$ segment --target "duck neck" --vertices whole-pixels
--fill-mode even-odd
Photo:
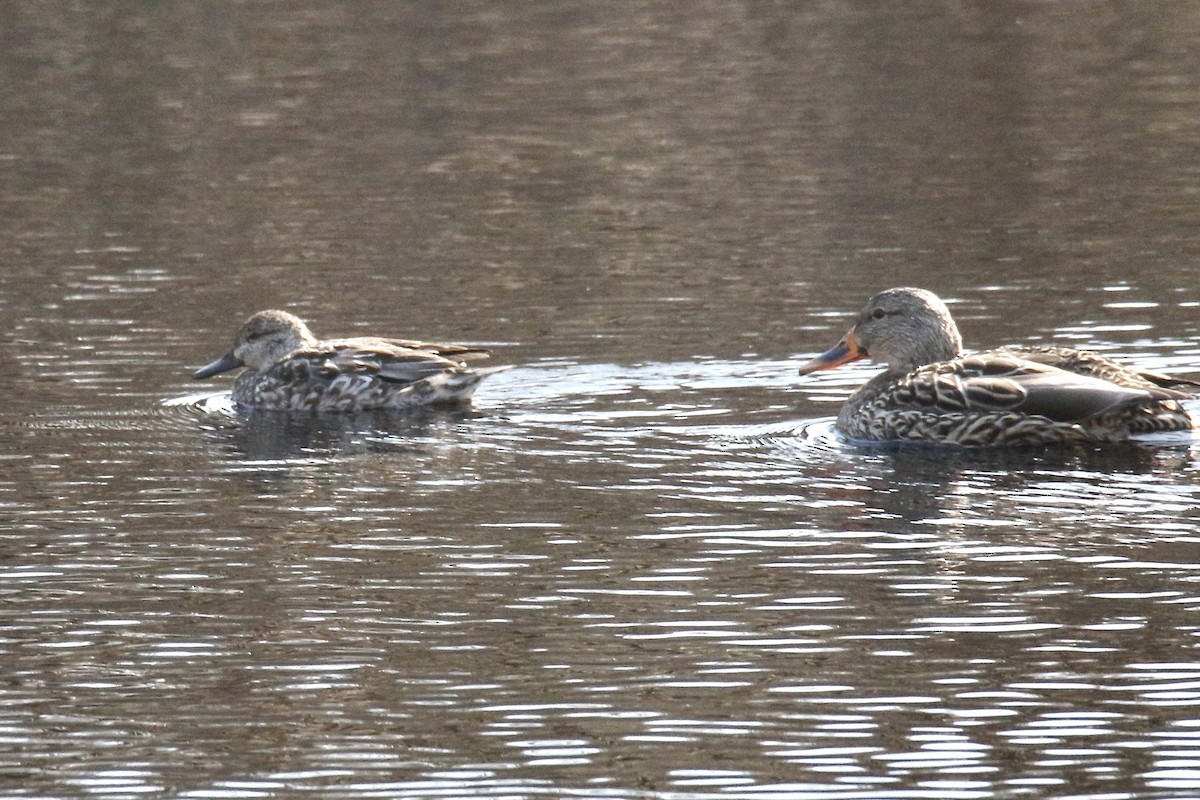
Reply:
[[[960,339],[947,339],[913,353],[889,362],[888,367],[889,372],[905,374],[928,364],[956,359],[962,355]]]

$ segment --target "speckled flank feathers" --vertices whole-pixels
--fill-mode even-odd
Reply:
[[[888,367],[853,394],[840,411],[836,428],[852,439],[880,441],[924,441],[966,446],[1014,445],[1121,441],[1134,434],[1191,429],[1192,421],[1179,401],[1188,395],[1169,387],[1200,385],[1195,382],[1123,366],[1099,354],[1066,348],[1015,348],[962,356],[959,333],[946,307],[935,295],[921,289],[890,289],[871,298],[852,329],[840,343],[805,366],[802,374],[829,368],[870,355]]]
[[[299,318],[284,311],[273,310],[256,313],[239,330],[230,353],[193,373],[195,378],[204,378],[242,366],[247,367],[234,382],[232,397],[238,405],[250,408],[307,411],[354,411],[376,409],[403,411],[432,406],[468,403],[481,379],[508,367],[470,369],[464,360],[486,357],[487,351],[474,347],[366,337],[318,341]]]

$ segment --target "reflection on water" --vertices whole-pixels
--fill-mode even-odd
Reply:
[[[1197,441],[1179,435],[1106,448],[972,452],[850,445],[831,428],[837,405],[873,370],[866,363],[802,380],[797,367],[842,332],[864,295],[889,285],[922,284],[949,300],[971,348],[1028,342],[1086,345],[1164,371],[1200,375],[1194,186],[1197,14],[1189,7],[904,4],[891,8],[812,4],[324,4],[303,2],[210,9],[203,4],[1,4],[0,104],[9,137],[0,148],[0,304],[9,322],[0,478],[3,571],[0,793],[7,797],[168,796],[839,798],[1176,797],[1199,792],[1197,613],[1200,603]],[[238,320],[260,307],[288,307],[339,336],[374,332],[485,344],[514,369],[488,379],[471,413],[313,417],[238,413],[224,393],[187,377]]]
[[[739,424],[721,402],[725,374],[765,401],[798,361],[525,367],[497,377],[493,398],[474,414],[391,420],[235,414],[221,395],[191,395],[119,420],[77,418],[68,434],[93,466],[96,451],[134,452],[146,440],[203,454],[192,476],[149,469],[117,505],[105,483],[67,474],[40,482],[65,508],[10,503],[32,548],[9,556],[5,633],[16,673],[12,698],[71,697],[71,713],[26,714],[18,700],[7,714],[11,735],[46,755],[19,770],[29,787],[107,787],[114,794],[162,791],[199,774],[180,764],[223,753],[218,792],[345,791],[354,794],[554,793],[557,788],[636,784],[691,796],[764,796],[793,792],[850,797],[867,787],[885,794],[967,797],[1046,786],[1098,786],[1135,777],[1145,787],[1189,787],[1187,715],[1200,669],[1170,642],[1194,631],[1198,500],[1189,445],[959,453],[935,448],[857,448],[838,439],[828,418]],[[90,728],[99,715],[120,724]],[[246,743],[246,725],[265,733]]]

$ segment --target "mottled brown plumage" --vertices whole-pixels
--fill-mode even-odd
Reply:
[[[234,382],[232,397],[241,407],[314,411],[354,411],[372,409],[409,410],[428,405],[466,403],[483,377],[507,368],[469,369],[464,360],[487,357],[487,350],[468,346],[426,343],[419,341],[366,337],[326,340],[316,340],[303,321],[286,311],[272,310],[255,313],[238,331],[232,348],[225,356],[196,371],[192,377],[200,379],[240,367],[247,367]]]
[[[1191,429],[1193,423],[1179,401],[1188,396],[1168,386],[1197,386],[1194,382],[1125,367],[1099,354],[1065,348],[1015,348],[962,356],[961,338],[945,304],[933,294],[922,289],[900,288],[882,291],[870,299],[850,331],[838,344],[800,369],[805,374],[869,356],[887,366],[850,397],[838,415],[837,428],[850,438],[875,441],[904,440],[967,445],[999,445],[1121,441],[1134,434]]]
[[[1036,346],[1032,347],[1009,347],[1004,350],[1024,359],[1052,366],[1082,375],[1087,375],[1122,385],[1140,388],[1169,388],[1190,391],[1200,388],[1200,382],[1159,373],[1118,363],[1107,357],[1093,351],[1053,346]]]

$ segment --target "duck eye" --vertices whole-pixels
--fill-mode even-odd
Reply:
[[[886,316],[886,311],[881,308],[876,308],[872,314],[872,318],[877,320],[881,319]]]

